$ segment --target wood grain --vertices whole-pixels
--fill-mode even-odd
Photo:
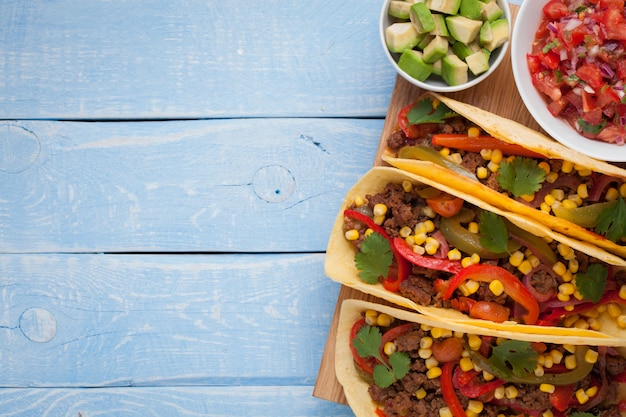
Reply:
[[[518,121],[536,130],[540,130],[539,126],[530,114],[523,103],[515,86],[511,67],[510,48],[499,68],[489,78],[473,88],[448,95],[456,99],[482,108],[510,119]],[[336,379],[334,371],[334,349],[337,321],[336,313],[330,328],[326,346],[318,375],[318,380],[315,386],[314,395],[320,398],[345,404],[345,397],[341,386]],[[414,101],[424,92],[398,76],[393,90],[389,108],[381,136],[378,150],[374,165],[383,165],[380,157],[385,147],[385,140],[396,127],[396,122],[395,118],[400,109]],[[351,288],[342,287],[336,307],[337,311],[342,301],[349,298],[365,299],[379,302],[381,301]],[[515,5],[510,5],[513,20],[519,8]]]

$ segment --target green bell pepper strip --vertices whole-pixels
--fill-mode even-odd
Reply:
[[[536,256],[543,262],[552,267],[558,260],[557,256],[544,239],[521,228],[509,221],[505,220],[506,227],[512,237],[516,239],[520,243],[528,248]]]
[[[477,180],[476,176],[462,166],[448,159],[432,147],[423,145],[414,145],[412,146],[405,146],[398,151],[398,158],[403,159],[412,159],[432,162],[437,165],[447,168],[459,174],[474,180]]]
[[[586,346],[576,346],[575,354],[576,360],[576,367],[572,370],[568,372],[551,374],[547,373],[541,376],[530,373],[524,376],[505,375],[497,368],[492,366],[487,358],[478,352],[470,349],[470,357],[481,369],[490,373],[501,379],[511,383],[533,384],[537,385],[545,383],[555,385],[568,385],[579,381],[586,377],[593,369],[594,365],[585,360],[585,354],[589,348]]]
[[[553,207],[552,209],[555,216],[562,219],[567,220],[575,224],[584,228],[591,229],[595,228],[599,215],[605,210],[615,205],[617,201],[609,201],[607,202],[597,203],[570,209],[561,206]]]
[[[490,282],[494,280],[498,280],[504,285],[504,292],[516,302],[527,310],[527,314],[522,317],[525,324],[534,324],[537,322],[540,310],[538,301],[517,277],[502,267],[486,264],[475,264],[466,267],[447,281],[447,288],[444,289],[442,296],[444,300],[450,299],[453,293],[461,284],[470,279],[475,281],[484,282]]]

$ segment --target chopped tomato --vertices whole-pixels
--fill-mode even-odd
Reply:
[[[398,126],[404,133],[408,138],[416,139],[422,137],[427,134],[435,132],[439,129],[439,123],[424,123],[416,125],[409,122],[408,118],[408,114],[415,105],[415,102],[402,108],[398,115]]]
[[[542,10],[546,17],[550,19],[559,19],[566,16],[570,13],[567,5],[563,1],[559,0],[551,0],[546,4],[545,4]]]
[[[444,217],[451,217],[459,213],[463,205],[464,201],[463,199],[456,197],[450,195],[445,193],[443,193],[436,197],[427,199],[426,201],[429,207],[430,207],[438,214]]]
[[[610,7],[614,7],[619,9],[623,9],[624,7],[624,0],[599,0],[598,4],[600,9],[605,9]]]
[[[502,305],[495,302],[489,301],[477,301],[470,307],[469,312],[470,317],[486,320],[490,320],[499,323],[501,323],[509,319],[510,315],[510,310]]]
[[[574,396],[575,384],[569,384],[567,385],[555,385],[555,389],[553,393],[550,394],[550,402],[553,407],[560,411],[564,411],[568,408],[570,401]]]
[[[554,75],[542,73],[537,73],[532,75],[532,83],[539,91],[548,96],[551,100],[555,101],[561,99],[562,93],[559,87],[556,82]]]
[[[581,94],[582,100],[582,107],[583,113],[585,113],[593,111],[596,106],[595,97],[590,93],[585,90],[582,90]]]
[[[589,84],[592,88],[597,89],[601,87],[604,83],[602,78],[602,74],[599,68],[595,65],[591,63],[585,63],[577,69],[576,74],[579,78]]]
[[[626,40],[626,23],[622,14],[622,10],[614,7],[609,7],[604,13],[601,23],[602,28],[607,39],[620,40]]]

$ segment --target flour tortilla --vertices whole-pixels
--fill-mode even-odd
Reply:
[[[488,328],[495,331],[513,331],[521,333],[578,337],[584,337],[598,344],[605,340],[615,345],[614,335],[626,341],[626,330],[610,326],[611,333],[569,328],[519,324],[514,322],[497,323],[485,320],[474,319],[456,310],[420,305],[401,295],[387,290],[380,284],[366,284],[360,278],[354,260],[355,251],[352,244],[345,239],[343,229],[344,217],[343,212],[357,196],[363,197],[368,194],[374,194],[383,190],[386,185],[391,182],[400,183],[404,180],[408,180],[415,184],[424,184],[464,199],[466,202],[504,217],[516,225],[538,236],[554,239],[602,260],[601,255],[617,264],[622,259],[610,254],[604,254],[595,247],[584,242],[578,242],[551,230],[546,226],[513,213],[503,211],[484,202],[471,194],[464,194],[455,189],[420,176],[391,167],[373,167],[349,190],[336,218],[328,243],[325,260],[325,272],[327,276],[337,282],[360,291],[383,299],[396,305],[433,317],[438,317],[458,324],[480,328]],[[600,316],[599,321],[609,326],[616,320]]]
[[[362,317],[362,313],[367,310],[375,310],[384,313],[401,320],[429,325],[472,334],[487,335],[525,341],[597,346],[598,340],[586,338],[582,335],[537,335],[479,327],[451,322],[446,322],[440,319],[360,300],[348,299],[342,303],[338,324],[335,351],[335,370],[337,379],[342,386],[347,400],[356,417],[377,417],[375,410],[379,407],[371,398],[368,392],[369,384],[362,379],[355,367],[350,346],[350,335],[353,324]],[[616,347],[623,355],[626,343],[623,338],[602,340],[608,345]],[[626,398],[626,384],[621,384],[620,394],[622,398]],[[626,416],[626,412],[622,412],[622,416]]]
[[[626,246],[615,243],[593,232],[564,219],[559,218],[510,198],[479,182],[427,161],[396,158],[391,150],[387,149],[383,152],[382,159],[394,167],[442,182],[452,187],[475,195],[487,203],[506,211],[512,212],[544,224],[557,232],[596,246],[602,251],[617,255],[622,258],[626,258]],[[486,111],[474,106],[434,93],[427,93],[418,100],[428,97],[439,100],[455,112],[476,124],[492,136],[506,142],[517,144],[549,158],[569,161],[595,172],[619,178],[626,178],[626,170],[605,162],[592,158],[568,148],[546,136],[521,124]],[[615,265],[626,264],[623,259]],[[608,261],[607,257],[595,256]]]

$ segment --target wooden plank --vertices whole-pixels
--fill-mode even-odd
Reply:
[[[112,417],[147,416],[160,417],[185,416],[222,417],[242,416],[263,417],[270,415],[295,417],[304,416],[319,416],[354,417],[349,407],[313,398],[310,386],[250,387],[161,387],[157,388],[67,389],[56,388],[44,389],[0,389],[0,401],[2,405],[0,417],[29,417],[33,416],[64,417],[87,417],[101,415]]]
[[[97,122],[7,121],[0,124],[0,252],[232,252],[324,251],[336,212],[347,190],[370,166],[375,157],[383,121],[376,119],[227,119],[165,122]]]
[[[352,2],[256,0],[244,3],[234,0],[213,1],[189,0],[178,2],[155,0],[147,8],[144,3],[131,0],[57,1],[34,0],[26,2],[3,2],[0,17],[0,117],[7,119],[158,119],[244,117],[384,117],[396,74],[385,59],[378,33],[378,20],[381,4],[378,0]]]
[[[316,375],[340,286],[323,276],[323,254],[194,255],[0,255],[0,387],[87,387],[215,385],[257,386],[312,385]]]

